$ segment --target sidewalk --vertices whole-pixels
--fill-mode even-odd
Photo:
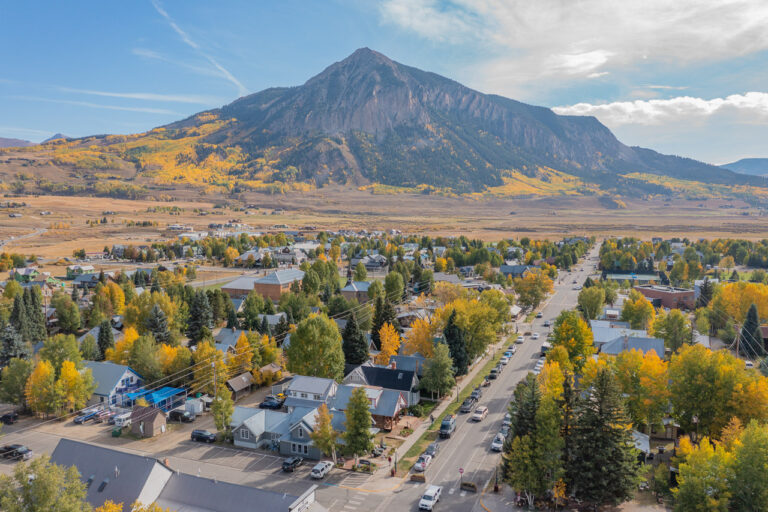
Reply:
[[[503,348],[508,341],[506,336],[502,336],[501,340],[493,345],[489,345],[487,355],[471,368],[467,375],[461,377],[461,381],[458,385],[460,394],[464,390],[469,383],[480,371],[499,349]],[[398,461],[402,460],[408,451],[432,425],[428,418],[421,422],[419,426],[415,428],[413,433],[397,448],[396,452]],[[455,399],[456,395],[456,389],[454,388],[449,396],[444,397],[431,413],[437,419]],[[377,478],[385,476],[389,477],[391,467],[385,463],[382,467],[377,469],[374,475]]]

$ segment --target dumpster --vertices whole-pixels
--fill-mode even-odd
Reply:
[[[117,426],[112,429],[112,437],[120,437],[122,433],[122,427],[117,427]]]

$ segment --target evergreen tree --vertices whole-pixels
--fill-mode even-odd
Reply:
[[[18,294],[14,297],[13,308],[9,320],[9,322],[24,341],[31,341],[31,327],[29,321],[29,316],[27,312],[23,294]]]
[[[371,334],[372,340],[377,349],[380,349],[381,345],[379,334],[380,329],[384,324],[388,323],[395,327],[399,332],[400,328],[398,321],[396,323],[396,312],[393,304],[387,299],[378,296],[376,299],[373,321],[371,329]]]
[[[71,293],[71,300],[72,298],[73,302],[77,302],[79,299],[79,295],[78,290],[76,286],[73,286]]]
[[[190,345],[193,346],[207,336],[210,335],[210,330],[212,327],[212,314],[210,305],[208,301],[207,294],[201,290],[196,291],[191,304],[187,330],[187,334],[190,339]]]
[[[275,314],[275,310],[274,305],[271,299],[267,298],[268,299],[265,299],[262,311],[265,314]]]
[[[152,335],[157,343],[168,344],[171,342],[171,333],[168,326],[167,316],[164,311],[160,308],[158,304],[155,304],[150,311],[146,323],[146,328]]]
[[[104,284],[106,284],[106,277],[102,269],[99,274],[98,279],[99,283]]]
[[[96,339],[91,335],[86,335],[82,342],[80,344],[80,352],[82,359],[90,361],[98,361],[102,359],[102,355],[99,349]]]
[[[741,354],[750,359],[755,357],[764,355],[765,352],[763,344],[757,307],[753,302],[748,311],[740,335],[740,342],[739,346]]]
[[[576,411],[577,420],[573,430],[573,452],[567,471],[570,483],[569,488],[576,498],[596,506],[604,504],[616,505],[630,498],[637,482],[640,466],[637,459],[637,454],[629,427],[629,421],[623,408],[620,391],[609,369],[600,369],[597,374],[592,385],[590,396],[578,401]]]
[[[281,315],[280,319],[275,329],[275,337],[278,338],[283,339],[286,334],[290,331],[290,326],[287,315]]]
[[[456,313],[453,311],[450,316],[443,332],[445,339],[450,351],[450,355],[455,365],[455,375],[459,376],[467,374],[469,360],[463,331],[455,322]]]
[[[342,346],[346,364],[353,364],[358,365],[363,363],[369,359],[368,347],[365,335],[360,330],[355,314],[353,312],[349,317],[342,333]]]
[[[704,281],[700,287],[700,291],[699,296],[697,299],[696,307],[699,308],[707,307],[713,296],[714,291],[714,287],[707,277]]]
[[[227,313],[227,323],[226,327],[230,329],[235,329],[239,328],[239,324],[236,313],[233,307],[229,307]]]
[[[514,398],[510,404],[509,409],[511,417],[510,438],[519,437],[526,435],[531,435],[535,430],[535,418],[541,399],[541,392],[536,378],[532,373],[528,373],[524,379],[517,384],[514,393]]]
[[[272,336],[271,328],[266,314],[264,314],[262,318],[261,326],[260,328],[260,332],[269,336]]]
[[[28,301],[26,305],[27,312],[29,316],[31,328],[31,333],[35,341],[43,341],[47,336],[45,314],[43,310],[42,295],[39,286],[35,286],[25,289],[25,300]]]
[[[739,281],[740,279],[738,272],[734,269],[730,277],[730,280],[733,281]]]
[[[114,348],[114,336],[112,330],[112,326],[108,320],[104,320],[99,327],[99,331],[97,341],[98,346],[99,350],[102,355],[106,354],[107,348]]]
[[[14,358],[25,359],[29,359],[31,355],[31,350],[29,344],[24,341],[12,323],[8,323],[0,333],[0,367],[6,366],[10,360]]]
[[[161,291],[161,289],[157,280],[153,281],[151,286],[150,288],[150,292],[153,293],[160,293]]]
[[[352,392],[345,413],[346,420],[345,422],[346,430],[343,435],[345,443],[344,448],[346,452],[357,457],[372,450],[373,446],[372,440],[373,436],[370,431],[372,422],[370,408],[370,403],[366,395],[365,388],[361,387],[356,387]]]

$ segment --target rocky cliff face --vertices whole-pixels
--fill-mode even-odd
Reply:
[[[227,127],[207,137],[208,142],[240,146],[256,159],[269,151],[280,155],[281,164],[296,166],[301,179],[329,178],[339,181],[373,181],[394,185],[426,184],[472,192],[501,184],[504,173],[515,169],[532,176],[541,165],[601,183],[613,180],[620,172],[648,172],[686,179],[701,179],[702,175],[715,182],[740,183],[750,179],[713,166],[627,146],[618,141],[610,130],[593,117],[559,116],[547,108],[532,106],[499,96],[482,94],[444,77],[394,62],[381,54],[364,47],[297,87],[268,89],[242,98],[213,112],[221,118],[234,120]],[[188,126],[193,117],[171,126]]]

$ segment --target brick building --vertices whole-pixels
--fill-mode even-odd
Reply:
[[[652,303],[655,298],[659,301],[661,306],[671,309],[686,309],[693,310],[695,307],[695,294],[694,290],[668,286],[654,285],[638,285],[633,288],[641,293]]]

